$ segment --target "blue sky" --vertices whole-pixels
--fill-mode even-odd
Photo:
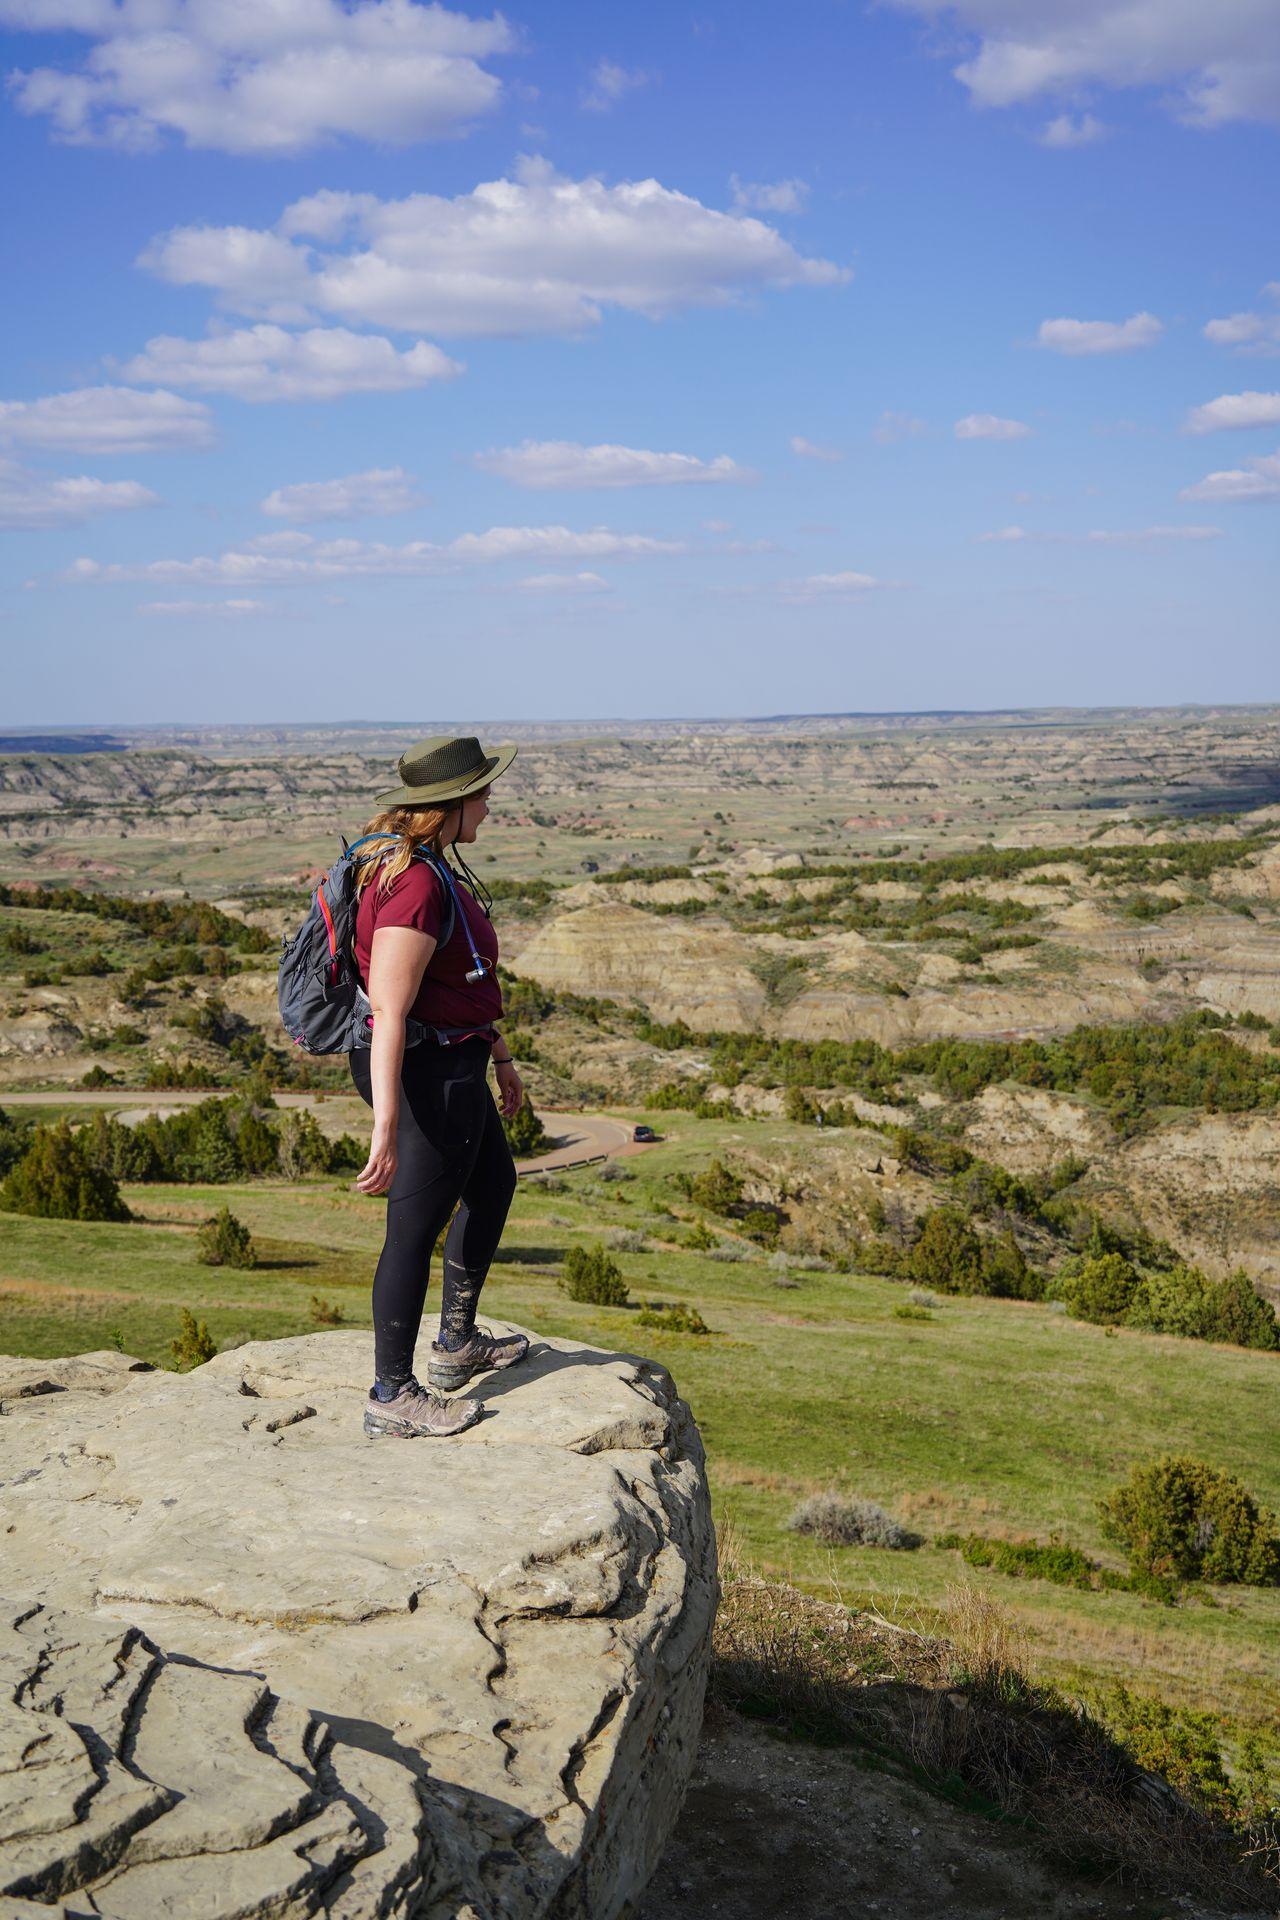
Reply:
[[[1280,11],[1267,0],[900,0],[606,9],[540,0],[500,16],[384,0],[0,0],[7,255],[0,435],[0,610],[11,724],[737,714],[1274,699],[1280,452]]]

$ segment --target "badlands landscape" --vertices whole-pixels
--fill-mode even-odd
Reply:
[[[359,830],[404,741],[443,728],[519,740],[472,862],[494,892],[512,1044],[537,1114],[606,1116],[660,1136],[605,1163],[524,1178],[485,1306],[552,1338],[653,1358],[671,1371],[703,1437],[725,1582],[704,1771],[689,1804],[707,1814],[734,1768],[762,1765],[751,1719],[855,1753],[892,1753],[923,1792],[946,1788],[971,1823],[1011,1814],[1053,1883],[1044,1912],[1166,1912],[1170,1892],[1213,1911],[1267,1911],[1268,1822],[1277,1795],[1280,1607],[1264,1547],[1250,1574],[1142,1556],[1114,1525],[1116,1487],[1160,1457],[1190,1456],[1242,1485],[1262,1518],[1280,1502],[1275,1303],[1280,1302],[1280,709],[785,717],[749,722],[222,729],[6,737],[0,755],[0,1095],[9,1211],[0,1216],[0,1351],[34,1359],[114,1348],[163,1367],[193,1363],[179,1316],[191,1314],[213,1349],[365,1326],[380,1210],[350,1187],[366,1116],[337,1063],[301,1059],[275,1021],[275,955],[315,876]],[[969,1742],[923,1738],[906,1694],[972,1714],[988,1683],[1068,1773],[1050,1726],[1088,1724],[1117,1761],[1180,1797],[1176,1848],[1128,1800],[1108,1825],[1091,1802],[1063,1838],[1060,1792],[1023,1757],[1002,1773]],[[12,1200],[36,1130],[66,1123],[131,1217],[44,1218]],[[714,1880],[712,1842],[688,1832],[658,1872],[649,1920]],[[952,1835],[965,1914],[1007,1911],[1007,1863],[976,1862],[974,1831]],[[200,1223],[224,1205],[252,1234],[256,1264],[208,1268],[195,1256]],[[613,1263],[622,1298],[577,1300],[561,1283],[574,1246]],[[901,1912],[937,1910],[939,1859],[931,1856]],[[800,1741],[809,1799],[838,1792]],[[796,1596],[785,1632],[762,1624],[777,1593]],[[250,1165],[245,1118],[274,1146]]]

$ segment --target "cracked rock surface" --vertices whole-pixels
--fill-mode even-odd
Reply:
[[[668,1374],[646,1361],[534,1336],[527,1365],[471,1383],[487,1417],[453,1439],[365,1440],[360,1427],[369,1369],[368,1335],[338,1331],[238,1348],[181,1377],[109,1353],[45,1362],[0,1358],[0,1920],[31,1914],[71,1920],[283,1920],[401,1915],[421,1920],[615,1920],[640,1894],[674,1825],[695,1756],[716,1591],[713,1535],[699,1435]]]

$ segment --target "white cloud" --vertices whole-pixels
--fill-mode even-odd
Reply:
[[[273,232],[231,228],[178,228],[154,240],[141,263],[174,284],[205,286],[233,311],[282,320],[320,313],[358,324],[444,334],[522,335],[578,332],[599,322],[609,306],[654,317],[691,306],[720,305],[760,288],[841,285],[850,275],[829,261],[806,258],[759,218],[717,211],[652,179],[609,186],[597,176],[575,181],[559,176],[545,162],[525,160],[510,179],[489,182],[453,199],[424,193],[385,203],[372,195],[320,192],[288,206]]]
[[[1169,542],[1202,542],[1220,537],[1221,529],[1202,525],[1158,525],[1134,529],[1093,529],[1083,533],[1032,532],[1015,525],[977,535],[979,543],[1009,544],[1030,541],[1055,544],[1115,546],[1141,546]]]
[[[274,0],[255,6],[231,0],[0,0],[0,23],[34,32],[78,34],[93,42],[82,63],[40,67],[12,75],[10,87],[20,113],[48,116],[54,137],[64,142],[146,150],[176,132],[188,146],[236,153],[295,154],[322,142],[351,137],[390,146],[454,136],[498,103],[501,83],[481,62],[512,47],[513,37],[503,18],[477,19],[417,0]]]
[[[522,590],[537,593],[575,595],[589,595],[611,592],[611,588],[608,582],[596,572],[581,571],[570,575],[551,573],[528,576],[519,583]]]
[[[977,37],[976,49],[953,70],[979,107],[1016,106],[1049,95],[1073,96],[1085,85],[1163,90],[1183,120],[1205,128],[1236,120],[1280,120],[1280,52],[1271,0],[1080,0],[892,0],[905,10],[954,23]]]
[[[991,414],[971,414],[956,421],[954,427],[955,438],[962,440],[986,440],[1011,441],[1026,437],[1033,431],[1027,424],[1017,419],[1005,418]]]
[[[526,440],[516,447],[489,450],[473,456],[473,464],[484,471],[534,490],[610,488],[651,485],[709,484],[750,481],[754,475],[724,454],[709,460],[678,452],[658,452],[609,444],[587,446],[571,442]]]
[[[1062,318],[1043,321],[1038,330],[1037,339],[1039,345],[1069,356],[1083,356],[1108,354],[1146,347],[1155,343],[1164,331],[1162,322],[1149,312],[1139,312],[1122,322],[1090,321]]]
[[[1105,530],[1101,529],[1091,530],[1081,537],[1085,544],[1123,546],[1187,542],[1196,543],[1220,538],[1221,528],[1202,525],[1154,525],[1138,529]]]
[[[1223,395],[1190,411],[1184,424],[1184,431],[1199,434],[1225,429],[1244,429],[1280,425],[1280,392],[1247,391],[1242,393]]]
[[[244,549],[253,553],[280,554],[289,554],[303,551],[313,543],[314,536],[297,530],[279,530],[254,536],[243,542]]]
[[[832,573],[822,573],[779,583],[778,590],[783,598],[794,603],[839,601],[854,599],[892,584],[862,572],[850,570]]]
[[[166,391],[143,393],[119,386],[100,386],[46,396],[33,401],[0,402],[0,441],[59,450],[108,454],[165,451],[211,445],[214,437],[211,415],[206,407]]]
[[[229,599],[224,601],[204,602],[187,600],[146,602],[138,606],[138,612],[148,616],[237,619],[268,611],[267,603],[251,599]]]
[[[311,318],[307,304],[311,274],[312,249],[295,244],[286,229],[280,232],[233,226],[177,228],[153,239],[139,256],[136,264],[177,285],[205,285],[216,290],[224,306],[285,324],[300,324]],[[325,214],[337,219],[337,209],[349,196],[317,194],[297,206],[313,210],[317,237]]]
[[[397,547],[345,537],[321,541],[298,532],[262,536],[218,555],[137,563],[100,563],[86,557],[73,562],[66,577],[84,583],[112,583],[128,580],[163,581],[240,587],[362,577],[417,577],[443,574],[462,564],[495,564],[508,560],[531,559],[547,562],[658,557],[686,552],[685,544],[600,527],[579,531],[559,526],[491,528],[482,533],[468,533],[442,544],[419,539]]]
[[[685,543],[659,540],[650,536],[617,533],[603,526],[579,532],[560,526],[542,527],[494,527],[481,534],[463,534],[447,545],[443,552],[460,560],[485,562],[524,557],[544,557],[548,559],[648,557],[685,552]]]
[[[735,208],[753,212],[775,214],[798,213],[804,210],[810,190],[806,182],[798,178],[790,178],[771,183],[744,181],[735,173],[730,176]]]
[[[1280,498],[1280,451],[1273,455],[1248,458],[1242,468],[1211,472],[1200,481],[1182,490],[1178,498],[1192,501],[1235,502]]]
[[[90,519],[106,513],[126,511],[159,504],[157,496],[140,483],[125,480],[108,482],[86,476],[59,478],[27,469],[0,457],[0,527],[11,529],[55,528],[81,525]]]
[[[1089,112],[1078,116],[1063,112],[1045,124],[1039,137],[1039,143],[1047,148],[1062,150],[1073,149],[1099,142],[1107,137],[1108,128]]]
[[[927,424],[924,420],[910,414],[886,409],[880,416],[872,432],[872,437],[881,445],[891,445],[908,438],[919,437],[928,431]]]
[[[427,341],[400,352],[385,337],[356,334],[344,328],[318,328],[292,334],[277,325],[261,324],[250,328],[217,333],[197,342],[165,335],[151,339],[142,353],[118,370],[125,380],[228,394],[249,402],[331,399],[355,392],[383,392],[413,388],[461,373],[461,366]]]
[[[789,442],[792,453],[799,457],[826,463],[838,463],[845,458],[843,451],[837,448],[816,443],[800,435],[792,435]]]
[[[581,104],[588,111],[603,113],[610,111],[627,94],[649,85],[650,75],[643,70],[626,68],[606,58],[601,58],[592,70],[587,87],[582,91]]]
[[[1280,309],[1268,312],[1244,311],[1220,318],[1211,319],[1203,329],[1204,338],[1215,344],[1235,348],[1244,354],[1269,355],[1280,353]],[[1280,302],[1280,282],[1270,282],[1262,290],[1264,297]]]
[[[296,483],[274,490],[261,502],[261,510],[269,517],[304,522],[404,513],[423,503],[413,477],[400,467],[373,470],[328,481]]]

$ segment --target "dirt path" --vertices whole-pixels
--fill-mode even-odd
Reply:
[[[540,1117],[554,1146],[542,1155],[516,1161],[520,1174],[550,1171],[587,1160],[645,1151],[643,1143],[634,1143],[630,1124],[601,1115],[544,1111]],[[219,1090],[170,1090],[153,1093],[135,1092],[125,1089],[101,1090],[58,1089],[41,1092],[21,1091],[0,1093],[0,1106],[13,1108],[57,1104],[111,1110],[123,1123],[131,1125],[150,1115],[165,1115],[216,1096]],[[275,1092],[275,1101],[281,1109],[319,1110],[315,1092]],[[351,1095],[327,1093],[320,1106]]]
[[[1210,1920],[1206,1911],[1185,1897],[1147,1897],[1113,1884],[1050,1870],[1018,1831],[956,1808],[890,1773],[863,1766],[848,1752],[784,1741],[721,1708],[710,1708],[706,1719],[690,1792],[663,1859],[632,1920],[863,1920],[864,1915],[889,1920],[1158,1920]],[[1258,1920],[1236,1913],[1230,1920]]]

